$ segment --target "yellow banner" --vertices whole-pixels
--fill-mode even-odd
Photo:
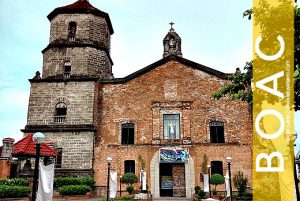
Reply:
[[[294,81],[293,77],[294,71],[294,0],[253,0],[253,14],[254,18],[253,25],[253,200],[258,201],[294,201],[294,159],[294,134]]]

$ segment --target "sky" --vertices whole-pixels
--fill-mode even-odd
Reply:
[[[250,61],[252,57],[252,22],[242,16],[244,11],[252,7],[252,0],[216,0],[212,1],[202,0],[153,0],[149,1],[143,0],[89,0],[93,6],[109,14],[115,32],[112,36],[111,49],[111,56],[114,63],[113,72],[115,77],[123,77],[153,63],[162,58],[163,50],[162,42],[170,27],[169,22],[175,22],[174,28],[182,40],[182,49],[183,57],[226,73],[233,73],[237,67],[243,68],[246,61]],[[47,16],[53,9],[73,3],[76,0],[45,0],[41,1],[33,0],[0,0],[0,95],[1,99],[0,110],[0,146],[4,137],[11,137],[17,140],[23,138],[20,130],[25,127],[26,123],[30,85],[28,79],[33,78],[36,71],[42,72],[42,51],[47,45],[49,41],[50,25]],[[300,114],[299,111],[296,115],[296,122],[300,122]],[[295,129],[300,135],[300,124],[296,125]],[[297,142],[297,149],[300,149],[300,136]]]

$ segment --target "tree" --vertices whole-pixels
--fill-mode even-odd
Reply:
[[[203,174],[207,174],[208,172],[207,163],[208,159],[206,154],[203,155],[202,168],[202,172]]]
[[[241,197],[245,195],[247,190],[248,177],[244,177],[244,176],[242,171],[238,171],[238,173],[234,175],[233,180],[235,188],[238,190],[238,196]]]
[[[132,186],[132,184],[137,182],[138,180],[137,176],[135,174],[131,173],[127,173],[123,175],[121,179],[121,182],[124,183],[128,186]]]
[[[229,96],[230,100],[235,100],[239,99],[252,105],[253,101],[252,91],[251,86],[253,61],[247,62],[244,68],[245,73],[238,73],[238,71],[234,74],[229,75],[228,78],[231,82],[229,84],[223,87],[218,91],[213,93],[212,95],[215,99],[219,99],[225,96]],[[294,107],[295,111],[300,110],[300,72],[299,68],[300,64],[300,10],[296,4],[295,8],[294,39],[295,46],[294,53],[294,99]],[[247,16],[250,21],[254,13],[252,9],[248,9],[243,13],[243,17]],[[259,11],[256,14],[259,15]],[[274,16],[276,13],[274,11]]]
[[[224,180],[225,181],[223,176],[219,174],[215,173],[217,174],[213,174],[210,179],[210,183],[214,185],[215,185],[215,192],[216,190],[217,185],[224,184]]]

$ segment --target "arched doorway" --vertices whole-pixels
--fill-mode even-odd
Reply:
[[[154,155],[151,161],[150,166],[150,174],[151,186],[151,190],[153,197],[153,198],[157,198],[161,197],[161,190],[160,183],[161,177],[159,157],[159,149]],[[195,185],[195,179],[194,164],[193,160],[191,156],[189,156],[189,159],[187,163],[181,164],[184,166],[184,170],[185,190],[185,196],[188,198],[192,198],[192,195],[193,189]],[[163,167],[166,168],[168,167]]]

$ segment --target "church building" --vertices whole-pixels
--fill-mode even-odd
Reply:
[[[204,186],[201,176],[203,160],[205,153],[211,166],[211,173],[219,173],[225,177],[227,169],[226,157],[232,157],[231,171],[232,175],[242,170],[251,182],[252,152],[252,120],[250,107],[244,102],[226,99],[214,100],[211,94],[228,83],[227,74],[184,58],[181,50],[182,40],[173,27],[173,22],[162,41],[156,41],[163,44],[162,58],[123,78],[114,78],[112,72],[113,61],[110,55],[110,44],[111,36],[114,32],[111,20],[108,14],[94,7],[86,0],[79,0],[72,4],[54,9],[48,16],[51,25],[49,43],[43,51],[43,64],[42,73],[37,72],[30,82],[31,86],[28,110],[27,125],[22,130],[25,135],[37,132],[44,133],[47,141],[53,141],[55,150],[60,154],[56,159],[56,176],[63,175],[93,176],[96,180],[96,187],[105,189],[107,182],[107,158],[112,157],[111,170],[117,172],[119,176],[129,172],[135,173],[138,177],[142,168],[147,174],[147,185],[154,198],[163,197],[192,197],[195,185]],[[145,167],[141,166],[139,158],[145,160]]]

